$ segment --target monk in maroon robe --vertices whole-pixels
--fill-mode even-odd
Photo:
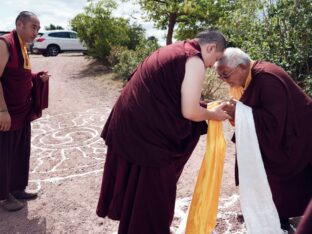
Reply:
[[[252,61],[247,54],[237,48],[227,48],[222,59],[215,64],[220,78],[231,86],[232,93],[234,97],[246,105],[252,108],[253,116],[257,135],[262,156],[273,198],[276,207],[281,221],[281,227],[284,229],[289,229],[289,225],[288,218],[302,215],[312,196],[312,146],[311,142],[312,134],[312,99],[302,91],[302,90],[282,68],[274,64],[263,61]],[[234,120],[235,109],[235,100],[231,100],[233,101],[225,108]]]
[[[104,127],[102,135],[108,147],[100,196],[97,208],[97,214],[101,217],[108,217],[115,220],[120,220],[118,234],[145,234],[149,233],[162,234],[169,234],[174,211],[177,182],[184,166],[191,154],[199,139],[200,135],[207,132],[206,119],[224,120],[229,117],[222,109],[222,104],[211,111],[200,106],[200,97],[206,68],[211,67],[222,55],[226,42],[224,37],[219,31],[209,30],[199,34],[195,39],[178,42],[159,49],[146,58],[137,68],[130,77],[128,82],[114,106]]]
[[[46,72],[40,72],[36,74],[31,73],[31,68],[27,51],[26,43],[32,42],[37,35],[40,27],[40,23],[37,17],[34,13],[23,11],[18,16],[16,20],[16,29],[6,35],[0,36],[0,199],[2,207],[9,211],[15,211],[21,209],[25,205],[17,199],[34,199],[38,194],[24,191],[28,183],[31,133],[30,121],[40,117],[42,109],[47,107],[48,80],[49,76]]]

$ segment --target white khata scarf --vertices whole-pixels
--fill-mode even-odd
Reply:
[[[246,225],[248,234],[259,234],[257,233],[276,234],[283,233],[280,227],[279,217],[275,206],[273,202],[272,196],[260,151],[253,118],[252,109],[240,102],[237,102],[235,116],[235,130],[238,166],[239,170],[239,181],[240,199],[241,207]]]

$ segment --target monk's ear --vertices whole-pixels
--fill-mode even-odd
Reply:
[[[20,20],[19,19],[16,23],[16,27],[19,28],[21,28],[23,26],[23,22]]]
[[[207,44],[207,53],[210,53],[216,50],[216,43],[211,43]]]

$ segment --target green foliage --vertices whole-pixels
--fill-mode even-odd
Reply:
[[[152,53],[154,51],[159,48],[159,46],[156,39],[154,38],[150,38],[148,39],[142,40],[135,50],[126,50],[128,49],[123,50],[120,48],[116,48],[114,49],[111,57],[113,57],[116,64],[114,67],[114,71],[116,74],[116,78],[121,79],[122,79],[125,83],[130,75],[138,65],[139,63],[143,61],[145,57]]]
[[[146,14],[146,19],[149,21],[153,21],[156,27],[160,29],[167,29],[166,45],[171,44],[174,33],[174,29],[176,34],[175,36],[178,40],[187,38],[191,38],[200,30],[215,25],[220,16],[222,16],[224,8],[228,7],[228,1],[224,0],[217,1],[209,0],[168,0],[164,1],[160,0],[132,0],[140,4],[141,8]]]
[[[310,69],[310,72],[308,76],[306,77],[304,85],[305,91],[306,93],[312,97],[312,76],[311,72],[312,73]]]
[[[177,28],[175,32],[175,38],[178,40],[183,40],[189,38],[194,38],[198,32],[205,30],[209,28],[218,28],[218,24],[219,20],[225,17],[226,13],[232,9],[234,4],[233,1],[223,0],[216,1],[208,0],[190,0],[185,2],[188,7],[189,11],[189,15],[182,16]]]
[[[270,61],[283,67],[293,78],[298,84],[307,90],[311,89],[312,44],[309,38],[312,38],[312,0],[278,0],[274,1],[266,0],[257,1],[237,0],[234,9],[224,17],[219,19],[219,23],[221,30],[228,35],[232,46],[242,47],[254,59]]]
[[[63,27],[58,25],[56,26],[53,24],[48,25],[50,26],[45,26],[45,30],[63,30],[64,28]]]
[[[145,31],[140,25],[130,25],[127,19],[113,17],[112,12],[117,6],[113,0],[100,0],[96,2],[90,1],[87,7],[85,7],[85,12],[77,15],[71,20],[71,24],[74,30],[77,31],[78,35],[84,42],[88,48],[88,54],[95,58],[104,62],[107,62],[109,56],[111,51],[112,47],[124,46],[130,49],[134,49],[144,35]]]
[[[129,27],[128,34],[130,40],[128,44],[127,42],[127,48],[131,50],[135,50],[136,48],[140,43],[143,38],[145,38],[145,29],[143,29],[141,25],[134,24]]]

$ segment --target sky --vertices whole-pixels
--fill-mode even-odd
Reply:
[[[79,13],[83,13],[83,9],[87,4],[87,0],[2,0],[0,7],[0,31],[11,31],[15,26],[15,20],[19,12],[26,10],[34,12],[38,16],[41,23],[41,29],[52,24],[61,26],[65,29],[70,29],[69,21]],[[155,36],[159,41],[160,45],[165,45],[165,39],[164,39],[166,32],[163,30],[159,30],[155,29],[152,22],[147,22],[143,21],[139,5],[135,5],[132,3],[123,3],[119,0],[118,9],[113,12],[113,16],[126,18],[133,22],[140,24],[146,29],[146,37]]]

